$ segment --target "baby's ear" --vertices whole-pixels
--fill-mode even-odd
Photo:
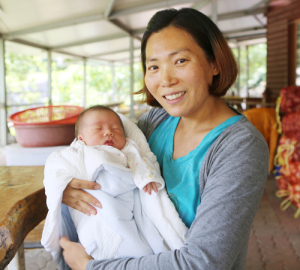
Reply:
[[[84,139],[82,135],[78,135],[77,139],[83,141],[84,141]]]

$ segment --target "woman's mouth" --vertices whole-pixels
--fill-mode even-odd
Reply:
[[[186,92],[184,91],[181,92],[176,94],[166,95],[165,94],[164,98],[170,101],[174,101],[178,99],[183,96]]]
[[[112,140],[108,140],[106,141],[105,141],[104,145],[113,146],[114,146],[114,141]]]

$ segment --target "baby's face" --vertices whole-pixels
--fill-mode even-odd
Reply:
[[[120,150],[125,146],[126,141],[122,126],[118,117],[115,113],[107,110],[93,110],[87,112],[82,120],[82,124],[81,129],[78,136],[78,139],[84,141],[86,145],[91,146],[102,145],[106,145],[114,147]]]

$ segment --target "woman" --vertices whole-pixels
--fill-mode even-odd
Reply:
[[[138,125],[149,140],[150,148],[158,158],[169,195],[186,225],[190,227],[188,239],[182,249],[136,259],[118,259],[103,261],[95,261],[85,253],[81,246],[62,238],[61,242],[66,262],[76,269],[137,269],[244,269],[250,228],[261,198],[268,170],[268,149],[262,135],[250,124],[246,118],[230,108],[220,99],[235,81],[237,73],[236,63],[228,46],[220,31],[211,20],[201,13],[192,9],[166,10],[156,13],[150,21],[142,41],[142,58],[145,86],[141,92],[145,94],[147,103],[157,108],[151,110],[139,120]],[[92,187],[74,178],[65,191],[63,202],[84,212],[96,211],[87,202],[94,205],[98,202],[79,189]]]

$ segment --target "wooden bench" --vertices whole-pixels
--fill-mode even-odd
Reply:
[[[44,166],[0,166],[0,249],[0,269],[4,269],[16,255],[19,249],[19,256],[23,252],[23,242],[28,233],[43,220],[44,220],[48,211],[46,204],[46,198],[43,186],[44,170]],[[18,255],[15,259],[19,266],[13,269],[24,269],[24,264]]]

